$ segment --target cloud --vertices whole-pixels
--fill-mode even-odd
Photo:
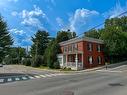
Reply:
[[[12,35],[12,36],[14,40],[14,44],[12,45],[17,46],[24,46],[31,45],[31,43],[32,43],[30,39],[31,37],[31,36],[27,34],[22,30],[21,30],[14,28],[15,29],[11,29],[9,30],[11,35]]]
[[[65,26],[64,25],[63,18],[62,20],[59,16],[58,18],[57,16],[56,21],[57,22],[59,27]]]
[[[103,14],[105,18],[112,18],[116,17],[122,13],[125,12],[126,8],[127,10],[127,2],[125,7],[124,5],[123,8],[120,3],[121,2],[117,2],[115,7],[114,7],[110,10],[107,12],[106,12]],[[127,14],[123,14],[125,15],[121,15],[123,16],[127,16]],[[120,15],[120,17],[121,17],[121,16]]]
[[[42,18],[47,20],[48,19],[46,15],[40,8],[35,5],[34,4],[34,9],[30,11],[26,10],[21,10],[23,11],[19,13],[15,11],[11,13],[13,16],[20,16],[22,20],[21,23],[22,24],[26,26],[28,26],[38,28],[42,28],[40,29],[44,28],[43,25],[40,20],[42,19]]]
[[[22,30],[19,30],[15,28],[10,30],[9,30],[12,34],[21,35],[25,34],[26,33]]]
[[[92,10],[85,9],[83,8],[81,9],[77,9],[74,14],[70,16],[69,20],[70,24],[69,26],[70,26],[71,31],[77,31],[78,29],[79,28],[85,25],[86,25],[86,24],[89,20],[90,19],[95,16],[99,15],[99,12],[98,12],[94,10],[90,11]]]
[[[14,11],[10,14],[13,16],[17,16],[18,14],[18,12]]]

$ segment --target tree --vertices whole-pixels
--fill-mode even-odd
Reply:
[[[126,55],[127,49],[127,18],[126,16],[124,17],[118,18],[114,18],[105,20],[105,23],[104,28],[97,30],[96,29],[94,30],[88,31],[90,32],[85,33],[85,36],[89,37],[98,38],[104,40],[105,46],[105,50],[104,48],[105,54],[106,56],[110,58],[110,61],[116,62],[124,60],[124,57],[126,61],[127,57],[127,53]]]
[[[36,34],[35,33],[35,37],[32,37],[33,44],[31,48],[31,52],[32,56],[39,55],[43,55],[45,51],[45,50],[47,47],[49,40],[49,33],[45,31],[38,30]]]
[[[99,39],[100,37],[100,32],[98,32],[98,31],[94,29],[95,30],[91,30],[89,31],[84,33],[86,37],[96,38]]]
[[[123,32],[127,32],[127,16],[126,16],[119,18],[115,18],[107,19],[105,22],[105,28],[109,27],[109,26],[121,28],[121,29]]]
[[[74,32],[72,32],[69,30],[65,31],[60,31],[57,33],[57,37],[56,38],[57,42],[60,42],[68,40],[76,37],[76,33]]]
[[[14,64],[21,63],[22,58],[25,58],[26,56],[26,52],[25,48],[19,47],[11,47],[9,53],[7,54],[9,55],[5,57],[4,61],[8,64]]]
[[[104,41],[106,48],[106,54],[110,56],[111,59],[111,57],[114,58],[112,57],[116,58],[125,57],[127,50],[127,36],[126,35],[127,33],[123,32],[122,33],[122,29],[117,29],[119,28],[111,26],[106,28],[105,27],[105,32],[102,33],[101,37]]]
[[[9,52],[10,47],[13,43],[12,39],[8,31],[7,24],[6,23],[0,15],[0,63],[1,63],[3,59]]]
[[[57,59],[57,55],[60,51],[60,47],[57,41],[55,40],[54,40],[50,42],[46,50],[44,55],[45,63],[45,65],[46,63],[48,67],[51,68],[59,68],[59,64]]]

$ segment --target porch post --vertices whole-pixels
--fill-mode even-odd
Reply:
[[[83,65],[84,61],[83,58],[84,60],[83,56],[83,52],[82,54],[82,70],[83,68],[84,63]]]
[[[67,64],[68,56],[66,53],[66,64],[65,64],[67,68]]]
[[[76,69],[78,70],[78,54],[76,53],[75,61],[76,65]]]

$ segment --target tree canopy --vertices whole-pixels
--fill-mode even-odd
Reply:
[[[126,55],[127,49],[127,18],[125,15],[124,17],[118,18],[107,19],[107,20],[105,21],[104,28],[97,30],[96,29],[88,32],[84,34],[86,35],[85,36],[96,38],[100,38],[100,39],[104,40],[105,46],[105,54],[111,58],[115,58],[114,59],[115,60],[122,60],[123,58],[127,58],[127,53]],[[113,60],[111,59],[109,59],[111,60]]]
[[[57,41],[58,40],[55,40],[51,41],[48,45],[47,50],[46,48],[44,56],[45,61],[45,65],[46,63],[48,67],[51,68],[56,68],[55,64],[56,66],[55,62],[56,64],[58,62],[57,57],[57,55],[60,51],[60,47]]]
[[[34,36],[36,37],[32,37],[33,46],[32,44],[31,49],[31,54],[34,55],[37,53],[37,55],[43,55],[45,51],[45,50],[47,47],[49,40],[49,33],[45,31],[40,30],[39,29],[35,35]]]
[[[92,29],[94,30],[89,30],[89,31],[84,33],[86,37],[90,37],[99,39],[100,37],[100,32],[97,31],[99,30]]]
[[[76,37],[76,33],[74,32],[72,32],[69,30],[65,31],[58,31],[56,39],[58,43],[59,42],[60,42],[68,40]]]
[[[13,41],[8,31],[8,28],[6,23],[0,15],[0,62],[2,62],[2,60],[9,52],[10,47],[13,43]]]

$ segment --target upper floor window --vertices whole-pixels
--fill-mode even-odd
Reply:
[[[74,43],[76,44],[72,44],[73,51],[77,51],[78,49],[78,44]]]
[[[64,52],[67,52],[67,46],[64,47]]]
[[[92,47],[92,43],[88,43],[87,46],[87,50],[92,51],[93,45]]]
[[[101,45],[97,45],[97,51],[100,52],[101,50]]]
[[[68,50],[70,52],[72,52],[72,45],[69,45]]]

